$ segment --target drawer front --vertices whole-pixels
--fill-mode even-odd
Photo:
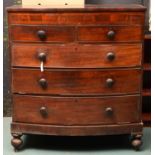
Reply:
[[[40,94],[44,94],[67,95],[102,95],[115,94],[138,93],[140,92],[141,80],[141,70],[135,69],[131,70],[125,69],[127,70],[117,70],[89,69],[85,70],[79,69],[80,70],[73,69],[69,69],[59,70],[61,69],[53,70],[45,70],[45,72],[40,72],[40,70],[30,69],[13,69],[12,72],[13,77],[12,78],[12,91],[15,93]]]
[[[39,24],[58,25],[82,25],[89,25],[96,24],[94,25],[101,24],[112,24],[117,25],[115,24],[121,25],[119,24],[128,25],[143,25],[144,23],[144,13],[140,12],[113,12],[115,13],[109,12],[111,13],[103,12],[93,12],[89,13],[85,12],[81,13],[63,13],[65,12],[59,13],[49,13],[43,12],[45,13],[9,13],[8,19],[10,24],[34,24],[32,25]]]
[[[32,123],[39,124],[74,125],[84,125],[107,124],[120,124],[129,123],[140,122],[140,118],[139,114],[140,108],[140,96],[135,96],[113,97],[102,97],[98,98],[94,97],[59,97],[61,98],[53,97],[44,97],[46,96],[39,97],[29,96],[25,96],[13,95],[13,121],[15,122]]]
[[[48,45],[40,44],[38,45],[34,44],[13,44],[12,49],[12,66],[31,67],[40,67],[41,60],[42,61],[44,61],[44,67],[51,68],[97,68],[118,67],[132,67],[139,66],[141,65],[142,53],[142,45],[140,44],[132,44],[106,45],[91,45],[87,44],[83,45],[77,44],[67,45],[69,44],[63,45]]]
[[[75,39],[75,28],[71,26],[40,26],[36,25],[30,26],[23,26],[17,25],[15,26],[11,26],[10,29],[10,37],[12,41],[16,41],[31,42],[73,42]]]
[[[143,37],[143,30],[141,26],[95,26],[86,26],[84,27],[79,27],[78,30],[78,41],[83,42],[137,42],[142,41]]]

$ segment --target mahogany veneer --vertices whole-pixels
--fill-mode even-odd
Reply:
[[[97,45],[85,44],[58,44],[54,45],[36,44],[13,44],[12,47],[12,66],[15,67],[36,67],[34,68],[40,67],[40,60],[38,60],[38,56],[43,49],[46,56],[46,60],[44,63],[44,67],[47,68],[104,68],[131,67],[136,67],[134,66],[140,67],[142,62],[142,46],[139,42],[139,44],[118,44],[120,45],[114,44],[101,44]],[[114,58],[113,57],[114,61],[109,60],[108,57],[113,54]],[[130,51],[131,52],[126,52],[126,51]]]
[[[12,92],[14,93],[35,94],[40,94],[67,95],[103,95],[128,94],[139,93],[141,89],[141,70],[137,69],[132,69],[115,70],[91,69],[87,70],[81,69],[77,70],[73,69],[55,70],[47,70],[43,72],[45,73],[41,73],[40,70],[35,69],[12,69]],[[41,86],[41,80],[44,79],[46,84],[45,88],[42,84]],[[108,82],[109,79],[109,82],[111,78],[111,86]],[[131,80],[132,78],[132,82],[130,82]]]
[[[9,40],[11,58],[12,84],[13,119],[11,125],[11,131],[13,138],[11,142],[15,149],[19,149],[23,143],[20,137],[24,134],[39,134],[63,136],[111,135],[112,134],[132,134],[131,144],[137,151],[142,143],[141,139],[143,126],[141,113],[142,80],[143,69],[142,65],[143,38],[145,8],[140,5],[86,5],[85,8],[64,9],[56,8],[25,8],[20,6],[16,6],[7,8],[8,14],[9,35],[10,41]]]

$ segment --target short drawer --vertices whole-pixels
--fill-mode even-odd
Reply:
[[[107,124],[125,124],[129,123],[140,122],[140,96],[130,96],[112,97],[114,96],[108,97],[65,97],[52,97],[38,96],[40,97],[31,96],[13,95],[13,121],[16,122],[28,123],[43,124],[66,125],[84,125]]]
[[[43,25],[45,26],[32,25],[34,26],[26,25],[27,26],[21,25],[13,25],[11,26],[10,27],[10,39],[13,41],[30,42],[73,42],[75,39],[75,28],[71,26],[49,26]]]
[[[83,42],[135,42],[142,41],[143,37],[143,30],[141,26],[95,26],[86,26],[84,27],[79,27],[78,30],[78,41]]]
[[[139,69],[128,69],[118,70],[110,69],[112,70],[94,69],[78,69],[80,70],[74,69],[66,69],[60,70],[62,69],[45,70],[44,72],[40,72],[40,70],[34,69],[12,69],[12,90],[14,93],[35,94],[44,94],[67,95],[98,95],[119,94],[134,93],[138,93],[140,92],[141,84],[141,70]]]
[[[134,67],[139,66],[141,65],[142,55],[142,44],[121,44],[111,45],[105,44],[103,45],[79,44],[51,45],[37,44],[17,44],[17,43],[12,45],[12,66],[29,67],[40,67],[41,61],[45,62],[44,63],[44,67],[47,68],[98,68],[119,67]]]

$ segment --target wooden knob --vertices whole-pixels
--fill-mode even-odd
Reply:
[[[41,107],[40,110],[40,112],[43,117],[47,117],[48,114],[47,109],[46,107]]]
[[[46,38],[46,32],[43,30],[39,30],[37,33],[38,37],[42,40],[45,40]]]
[[[39,80],[39,82],[40,86],[44,89],[48,88],[47,87],[47,83],[46,79],[42,78]]]
[[[112,30],[111,30],[107,33],[107,37],[111,40],[114,39],[115,35],[115,32]]]
[[[111,107],[107,107],[105,110],[105,111],[107,115],[112,115],[113,113],[113,109]]]
[[[38,59],[41,61],[45,62],[46,60],[46,54],[43,52],[42,52],[38,54]]]
[[[107,87],[111,88],[114,84],[114,80],[110,78],[109,77],[106,81],[106,83]]]
[[[115,59],[115,54],[112,52],[108,52],[106,56],[107,58],[107,60],[112,61]]]

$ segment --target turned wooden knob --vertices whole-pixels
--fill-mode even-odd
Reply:
[[[112,61],[115,59],[115,54],[112,52],[108,52],[106,56],[107,60]]]
[[[112,115],[113,113],[113,109],[110,107],[109,107],[105,109],[106,114],[108,115]]]
[[[107,34],[108,39],[112,40],[112,38],[113,40],[115,36],[115,32],[112,30],[110,30]]]
[[[46,32],[43,30],[39,30],[37,33],[38,37],[42,40],[45,40],[47,36],[46,37]]]
[[[108,78],[106,81],[106,84],[108,88],[111,88],[114,84],[115,83],[113,79],[112,78]]]
[[[41,51],[38,55],[38,59],[43,62],[47,61],[46,60],[46,53],[42,52]]]
[[[47,82],[45,78],[41,78],[39,81],[40,86],[44,89],[48,88],[47,87]]]
[[[47,109],[46,107],[41,107],[40,110],[40,112],[43,117],[47,117],[48,114]]]

